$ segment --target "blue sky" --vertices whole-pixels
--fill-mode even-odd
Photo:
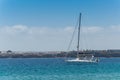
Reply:
[[[82,12],[83,16],[84,24],[82,25],[95,25],[106,26],[117,24],[115,25],[119,24],[120,18],[120,1],[118,0],[28,0],[1,0],[1,2],[0,2],[2,5],[1,4],[0,17],[1,17],[0,21],[0,25],[13,25],[20,24],[34,26],[51,26],[58,27],[56,26],[64,27],[70,25],[74,25],[75,21],[76,23],[76,19],[78,16],[79,12]]]
[[[69,40],[72,33],[72,31],[67,35],[68,33],[55,35],[57,33],[51,33],[51,37],[49,38],[47,33],[41,36],[41,34],[39,33],[34,33],[36,32],[35,30],[41,31],[41,30],[50,32],[56,32],[56,30],[61,31],[65,29],[70,29],[74,27],[76,23],[78,18],[79,12],[82,12],[82,26],[89,28],[96,29],[96,28],[101,30],[104,28],[105,30],[110,29],[114,26],[118,28],[120,24],[120,0],[0,0],[0,24],[1,32],[0,32],[3,40],[0,40],[0,43],[5,46],[0,46],[0,49],[3,50],[11,49],[14,50],[65,50],[66,46],[68,45],[64,45],[65,41]],[[120,46],[115,47],[116,45],[113,47],[108,47],[111,45],[104,47],[102,45],[98,44],[100,46],[95,46],[93,45],[92,49],[99,49],[116,48],[120,48]],[[117,33],[118,35],[119,31],[114,33],[113,32],[115,31],[110,31],[109,34],[114,34],[111,40]],[[28,36],[27,30],[29,33],[30,31],[35,34],[29,35],[29,36],[33,36],[29,39]],[[103,33],[103,35],[107,34],[106,35],[101,37],[101,39],[109,35],[107,33]],[[25,40],[20,41],[20,38],[18,41],[18,36],[22,38],[25,38]],[[105,43],[103,39],[103,42],[95,42],[98,43]],[[45,44],[45,39],[49,43]],[[28,42],[25,47],[24,45],[28,40]],[[55,37],[51,40],[50,38],[51,38],[54,36]],[[44,43],[44,48],[42,46],[43,44],[40,43]],[[50,46],[53,44],[55,45],[52,47]],[[114,40],[110,43],[115,42]],[[14,45],[12,46],[7,46],[9,45]],[[94,36],[95,32],[92,36]],[[60,41],[58,40],[63,39]],[[42,38],[45,37],[46,36],[46,38]],[[65,37],[68,36],[68,38]],[[43,39],[43,41],[40,40]],[[53,42],[57,41],[56,42],[56,43]],[[90,43],[92,43],[91,42],[87,42]],[[65,35],[67,36],[62,36]],[[60,36],[59,38],[57,37]],[[117,35],[116,38],[118,37]],[[90,37],[88,40],[89,41]],[[49,47],[50,47],[52,48],[48,48]]]

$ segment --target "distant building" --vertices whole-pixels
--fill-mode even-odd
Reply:
[[[107,50],[107,52],[114,53],[120,53],[120,49],[109,49],[111,50]]]
[[[9,53],[9,54],[13,52],[10,50],[8,50],[7,53]]]

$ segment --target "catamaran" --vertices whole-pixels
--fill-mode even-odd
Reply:
[[[79,21],[78,32],[78,36],[77,49],[77,58],[73,59],[68,59],[65,61],[70,62],[84,62],[91,63],[95,63],[99,61],[97,57],[96,59],[93,54],[80,52],[79,48],[80,46],[79,45],[80,41],[79,43],[80,39],[80,35],[81,23],[81,14],[82,16],[81,12],[79,16]]]

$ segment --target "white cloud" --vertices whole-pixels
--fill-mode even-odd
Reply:
[[[75,27],[66,27],[65,29],[64,27],[64,31],[71,32],[73,32],[74,28]]]
[[[92,27],[87,27],[83,28],[83,32],[88,33],[96,33],[100,32],[104,30],[104,28],[96,26],[90,26]]]
[[[66,50],[68,46],[70,39],[74,30],[74,27],[55,28],[45,27],[31,27],[23,25],[17,25],[13,26],[8,26],[0,27],[0,50],[9,50],[7,49],[16,50],[25,50],[32,51],[36,50],[39,51],[43,51],[48,50],[46,51],[53,50]],[[120,48],[120,42],[119,44],[120,39],[120,35],[119,37],[120,31],[120,26],[101,27],[97,26],[90,26],[88,27],[82,27],[81,41],[80,46],[81,47],[84,49],[103,49]],[[76,39],[74,39],[71,50],[76,49]],[[76,35],[75,35],[75,38],[78,36]]]
[[[41,27],[30,27],[22,25],[16,25],[14,26],[8,26],[0,27],[0,45],[1,43],[0,48],[2,50],[9,50],[7,49],[16,50],[37,50],[41,51],[48,50],[65,50],[66,46],[68,45],[68,41],[66,41],[70,39],[68,39],[71,35],[71,31],[66,28],[57,28]]]
[[[11,35],[18,34],[25,32],[28,30],[28,27],[23,25],[16,25],[14,26],[9,26],[1,27],[0,30],[1,35],[2,34],[6,34],[7,36],[7,34]]]

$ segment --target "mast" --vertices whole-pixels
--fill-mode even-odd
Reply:
[[[80,34],[81,22],[81,16],[82,14],[80,12],[79,18],[79,22],[78,33],[78,37],[77,50],[77,58],[79,58],[79,46],[80,42],[79,44],[80,40]]]

